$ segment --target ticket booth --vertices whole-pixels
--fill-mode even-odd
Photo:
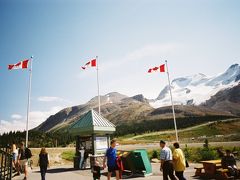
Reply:
[[[92,110],[91,110],[70,126],[68,130],[70,134],[75,135],[76,137],[76,151],[74,161],[74,168],[77,169],[83,169],[91,167],[92,164],[93,166],[93,161],[96,159],[102,159],[106,150],[106,149],[110,147],[110,135],[115,132],[116,129],[114,124],[109,121],[105,118],[97,113],[96,111]]]

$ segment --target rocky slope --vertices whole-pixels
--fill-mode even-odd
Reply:
[[[101,96],[101,114],[105,117],[110,118],[111,121],[116,124],[121,123],[127,119],[130,120],[135,119],[140,117],[142,113],[153,110],[153,108],[148,104],[146,99],[142,95],[138,95],[133,97],[128,97],[116,92],[114,92]],[[92,109],[98,111],[98,97],[95,97],[85,104],[77,106],[66,108],[62,110],[54,115],[50,116],[47,120],[33,130],[47,131],[56,130],[63,127],[67,126],[73,122],[78,119],[87,112]]]
[[[222,111],[229,112],[236,115],[240,116],[240,82],[238,85],[232,88],[226,89],[219,92],[215,95],[210,98],[212,99],[205,101],[207,102],[202,105],[205,107],[206,107],[219,110]]]
[[[171,106],[164,107],[155,109],[149,105],[148,100],[142,96],[144,95],[139,95],[132,97],[128,97],[124,95],[117,93],[110,93],[104,96],[101,96],[102,103],[101,110],[101,114],[106,118],[112,122],[117,125],[127,124],[132,122],[137,123],[148,120],[148,122],[161,119],[172,119],[172,110]],[[64,129],[77,120],[88,111],[91,109],[98,111],[98,105],[97,96],[85,104],[68,108],[62,110],[56,114],[51,116],[44,122],[33,130],[38,130],[46,132],[49,131],[58,131]],[[179,105],[175,107],[176,117],[179,118],[187,117],[220,116],[234,116],[229,112],[225,112],[219,111],[215,109],[214,110],[207,107],[201,106],[202,107],[194,106]]]

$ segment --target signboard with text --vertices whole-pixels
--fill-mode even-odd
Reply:
[[[96,137],[96,150],[99,151],[105,151],[108,147],[108,141],[107,137]]]

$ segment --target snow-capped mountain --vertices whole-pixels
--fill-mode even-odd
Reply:
[[[171,86],[173,97],[174,104],[192,105],[190,104],[198,105],[205,102],[218,92],[222,90],[236,86],[240,81],[240,64],[235,64],[231,66],[223,73],[213,77],[209,77],[201,73],[190,76],[183,77],[175,79],[171,82]],[[156,100],[150,102],[151,106],[156,108],[171,105],[169,91],[169,86],[166,86],[160,93]]]

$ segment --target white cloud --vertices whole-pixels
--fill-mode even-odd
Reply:
[[[183,46],[184,45],[182,45],[178,43],[163,43],[161,44],[149,44],[142,47],[126,54],[125,56],[114,60],[112,60],[101,65],[102,66],[104,70],[112,69],[115,67],[125,67],[129,65],[129,63],[136,61],[148,61],[151,59],[159,59],[167,56],[167,54],[172,53],[174,53],[176,49],[178,49]]]
[[[150,44],[143,47],[134,51],[129,53],[126,57],[125,59],[128,60],[136,60],[148,57],[152,57],[159,56],[159,58],[165,54],[171,52],[173,52],[177,47],[178,49],[179,44],[175,43],[168,43],[164,44]]]
[[[35,127],[39,125],[43,122],[51,115],[53,115],[60,111],[60,110],[64,108],[59,106],[55,106],[46,111],[32,111],[30,112],[29,125],[29,129],[35,128]],[[20,119],[8,120],[0,120],[0,133],[12,131],[22,131],[26,129],[26,117],[21,117]]]
[[[100,69],[101,77],[106,79],[103,87],[107,89],[113,89],[114,86],[118,88],[113,90],[120,91],[130,96],[134,95],[137,93],[143,94],[148,97],[153,98],[159,93],[161,88],[166,85],[163,83],[164,77],[160,84],[158,78],[154,78],[154,76],[159,76],[159,74],[151,74],[151,78],[147,72],[150,67],[159,65],[163,63],[166,59],[171,58],[173,54],[177,54],[180,51],[185,48],[185,45],[180,43],[157,43],[153,44],[148,44],[130,52],[121,58],[117,60],[113,60],[102,65]],[[109,78],[104,74],[112,74],[110,76],[115,78]],[[158,88],[153,88],[158,84]],[[120,69],[117,72],[116,69]]]
[[[59,97],[49,96],[40,96],[39,98],[38,96],[38,101],[45,102],[61,102],[65,100]]]
[[[23,117],[21,115],[17,114],[12,114],[11,117],[13,119],[21,119]]]
[[[64,108],[60,106],[55,106],[51,108],[47,111],[34,111],[30,112],[30,118],[31,124],[31,128],[33,128],[37,126],[44,121],[50,116],[55,114],[61,110],[62,109]]]
[[[134,67],[134,64],[130,64],[133,63],[146,62],[150,60],[160,60],[161,58],[168,57],[168,55],[173,54],[177,51],[175,50],[179,50],[185,45],[178,43],[151,43],[153,44],[148,44],[138,49],[132,51],[126,54],[125,56],[121,57],[113,57],[103,62],[99,61],[99,74],[104,73],[107,71],[109,75],[111,70],[112,71],[116,71],[116,68],[122,67],[123,68],[130,67],[128,66]],[[76,76],[80,79],[85,79],[90,76],[88,75],[92,74],[93,69],[91,68],[90,67],[88,71],[81,72]],[[115,79],[118,78],[122,78],[120,77],[115,77]],[[166,59],[162,59],[163,62]]]
[[[61,104],[61,106],[65,107],[72,106],[74,103],[71,101],[60,97],[52,96],[41,96],[36,99],[40,102],[45,102],[50,103],[54,102],[52,103],[57,103],[58,105]]]
[[[144,61],[148,61],[153,58],[157,58],[159,59],[165,57],[166,57],[167,54],[172,53],[173,53],[178,49],[184,45],[177,43],[162,43],[160,44],[149,44],[142,47],[126,54],[125,56],[120,58],[116,61],[111,60],[112,64],[109,65],[112,66],[119,66],[121,63],[121,65],[128,64],[132,61],[136,61],[139,60]],[[109,64],[109,62],[108,62],[103,66],[108,66]],[[119,63],[116,63],[117,62]]]
[[[132,96],[140,93],[149,98],[156,98],[162,88],[166,85],[167,81],[164,80],[167,78],[162,78],[160,84],[158,79],[159,74],[151,74],[151,76],[147,75],[147,71],[150,67],[159,65],[165,62],[166,59],[170,61],[174,57],[176,56],[186,48],[186,44],[175,42],[171,42],[167,43],[151,43],[143,45],[136,49],[131,50],[123,56],[119,57],[111,57],[102,61],[100,56],[99,67],[99,72],[100,94],[105,94],[112,91],[117,91],[127,95]],[[83,83],[88,83],[90,77],[93,81],[95,77],[95,68],[90,68],[86,71],[80,71],[77,76]],[[91,87],[95,88],[95,82],[92,82]],[[158,84],[157,88],[152,88],[157,86]],[[79,84],[79,86],[83,84]]]
[[[40,102],[46,102],[53,103],[52,106],[48,104],[48,105],[43,107],[48,108],[45,110],[36,110],[30,111],[29,116],[29,129],[35,128],[43,122],[50,116],[55,114],[61,110],[66,107],[73,106],[73,102],[70,101],[59,97],[53,96],[41,96],[36,99]],[[0,133],[12,131],[22,131],[26,130],[26,117],[16,113],[15,113],[11,115],[11,118],[3,120],[0,120]]]

